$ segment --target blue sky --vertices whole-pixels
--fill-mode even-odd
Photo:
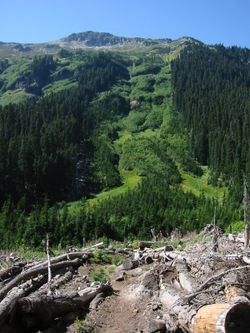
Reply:
[[[0,8],[1,12],[0,19],[0,41],[37,42],[52,41],[66,36],[72,33],[90,30],[104,32],[109,32],[121,36],[133,36],[157,38],[170,38],[174,39],[184,36],[190,36],[210,44],[221,43],[227,46],[236,45],[250,48],[250,0],[2,0]]]

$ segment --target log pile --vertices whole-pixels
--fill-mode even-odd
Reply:
[[[71,252],[49,259],[49,266],[51,277],[48,284],[48,261],[46,260],[40,262],[30,263],[23,262],[15,265],[5,270],[0,271],[1,286],[0,293],[0,333],[31,332],[35,332],[41,329],[45,329],[49,327],[55,318],[62,317],[72,312],[76,314],[81,310],[81,315],[86,312],[90,303],[98,295],[102,295],[103,298],[112,293],[112,288],[110,284],[103,284],[97,283],[90,286],[86,285],[85,289],[72,291],[65,290],[61,291],[60,287],[68,283],[77,273],[77,268],[87,262],[91,257],[95,248],[100,248],[100,244],[88,250]]]
[[[141,265],[153,262],[151,269],[152,274],[158,274],[159,284],[159,299],[165,312],[159,322],[162,327],[162,320],[165,320],[165,332],[215,333],[227,333],[250,332],[250,303],[249,299],[250,293],[250,253],[241,246],[240,236],[236,236],[232,242],[232,235],[226,236],[210,227],[203,231],[199,242],[180,251],[175,250],[169,251],[167,247],[153,249],[151,243],[149,248],[141,247],[134,252],[134,259],[138,259]],[[215,232],[218,243],[217,251],[214,251],[214,238]],[[157,318],[152,318],[152,322],[157,322]]]
[[[244,245],[240,240],[242,235],[223,235],[215,226],[209,226],[197,237],[197,241],[182,240],[186,247],[175,249],[170,243],[156,249],[154,242],[139,242],[137,249],[133,250],[129,248],[122,250],[109,247],[107,253],[114,254],[121,253],[124,258],[123,263],[117,270],[116,283],[127,284],[131,275],[136,283],[134,297],[144,288],[152,299],[152,310],[148,326],[141,332],[146,333],[160,332],[177,333],[185,332],[194,333],[229,333],[250,332],[250,253],[248,249],[244,249]],[[102,251],[103,244],[99,243],[89,249],[75,250],[49,259],[51,272],[50,291],[48,295],[48,264],[47,260],[29,263],[22,261],[16,262],[9,268],[0,272],[0,333],[33,332],[46,329],[54,324],[55,318],[65,318],[71,315],[82,314],[95,310],[107,295],[111,295],[113,291],[111,284],[91,283],[84,272],[80,277],[77,272],[82,269],[91,267],[88,263],[95,250]],[[214,251],[214,240],[216,238],[218,247]],[[81,280],[81,289],[77,284],[77,280]],[[160,309],[158,313],[155,309]]]

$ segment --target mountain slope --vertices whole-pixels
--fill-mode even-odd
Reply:
[[[19,103],[30,99],[68,89],[78,86],[79,82],[79,77],[78,73],[82,71],[87,58],[93,53],[96,48],[106,52],[109,50],[116,53],[128,54],[129,58],[132,54],[143,53],[155,54],[162,57],[168,55],[172,57],[188,44],[198,42],[190,38],[186,37],[173,41],[168,39],[156,40],[137,38],[131,38],[119,37],[104,33],[86,32],[85,33],[73,34],[68,37],[52,43],[36,44],[30,44],[4,43],[0,44],[0,105],[6,105],[9,103]]]
[[[1,244],[4,248],[19,243],[38,247],[47,229],[51,235],[51,243],[64,245],[81,242],[83,237],[90,239],[103,236],[118,239],[139,237],[148,239],[151,227],[168,233],[177,227],[183,232],[194,229],[199,229],[211,221],[216,205],[218,224],[223,227],[243,217],[240,208],[242,197],[241,184],[243,170],[249,176],[250,167],[248,155],[249,136],[247,131],[249,96],[245,93],[249,87],[247,72],[249,65],[247,56],[249,50],[227,49],[220,46],[208,47],[188,38],[177,41],[159,40],[149,46],[143,45],[143,41],[134,39],[123,40],[109,34],[98,34],[90,32],[69,37],[61,42],[76,47],[82,45],[84,49],[62,50],[56,54],[0,60],[1,103],[6,107],[0,107],[0,198],[1,202],[0,223]],[[215,121],[221,117],[231,120],[221,127],[220,140],[214,140],[220,129]],[[229,107],[232,96],[236,96],[240,107]],[[209,172],[202,175],[208,169],[200,166],[207,163],[211,166]],[[94,48],[85,48],[90,40]],[[131,175],[131,186],[126,186]],[[227,163],[221,163],[227,155]],[[215,105],[220,105],[214,114]],[[226,139],[227,145],[221,145]],[[18,234],[12,233],[17,228]]]

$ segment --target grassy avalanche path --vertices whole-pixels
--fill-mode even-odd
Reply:
[[[225,194],[226,197],[228,193],[228,189],[224,186],[218,187],[208,184],[209,172],[207,165],[202,167],[203,171],[203,175],[200,177],[194,175],[194,174],[186,172],[180,170],[183,181],[181,185],[185,193],[190,191],[196,195],[196,196],[200,196],[202,194],[211,199],[217,199],[221,204],[222,202]]]
[[[136,175],[135,171],[131,171],[121,170],[121,176],[124,183],[120,186],[112,189],[111,190],[102,192],[96,195],[94,198],[87,200],[87,203],[88,207],[93,208],[101,201],[126,192],[128,190],[133,188],[140,182],[141,178],[140,176]],[[82,208],[83,204],[83,203],[80,199],[79,201],[75,201],[67,204],[69,216],[70,214],[73,218],[73,216],[77,216]]]

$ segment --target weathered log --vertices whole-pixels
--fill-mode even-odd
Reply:
[[[97,309],[98,307],[103,301],[105,297],[104,293],[102,291],[101,293],[97,294],[94,298],[90,303],[89,308],[90,310]]]
[[[25,265],[26,265],[26,262],[22,262],[17,264],[7,269],[0,271],[0,281],[3,281],[7,279],[20,273]]]
[[[139,261],[131,259],[132,258],[130,258],[126,259],[123,263],[122,266],[124,270],[130,270],[139,266]]]
[[[4,286],[0,291],[0,300],[2,300],[13,287],[15,287],[22,282],[24,282],[37,276],[40,274],[47,274],[47,267],[45,266],[40,267],[40,266],[37,268],[33,268],[27,271],[23,272],[17,276]],[[54,271],[61,268],[69,266],[76,266],[80,264],[80,260],[78,259],[73,259],[75,260],[64,261],[51,265],[51,270]]]
[[[172,287],[165,287],[160,293],[160,299],[165,309],[171,313],[176,319],[176,325],[188,332],[193,333],[241,333],[249,332],[250,323],[250,319],[249,315],[250,311],[250,302],[247,302],[245,298],[237,303],[233,304],[228,303],[207,305],[200,308],[198,312],[196,313],[195,309],[190,306],[181,304],[182,294],[177,290]],[[176,327],[173,328],[171,323],[166,322],[166,326],[169,332],[175,331]]]
[[[102,285],[104,284],[102,284],[97,287],[96,288],[92,287],[85,288],[84,290],[78,292],[78,294],[80,302],[84,303],[88,303],[89,302],[98,294],[102,292],[106,294],[111,294],[113,291],[112,286],[108,284]]]
[[[178,273],[178,281],[182,289],[183,289],[188,292],[192,292],[196,287],[196,284],[194,279],[191,275],[187,266],[186,261],[182,260],[178,260],[175,265],[176,269]]]
[[[245,265],[247,266],[242,266],[233,268],[219,273],[213,276],[208,279],[194,292],[185,296],[185,301],[188,302],[189,302],[198,295],[205,289],[212,285],[214,282],[220,279],[226,275],[227,274],[243,270],[248,269],[250,269],[250,265]]]
[[[62,316],[64,314],[83,307],[92,301],[98,294],[103,293],[103,296],[113,292],[112,286],[103,284],[96,287],[88,287],[83,290],[76,293],[67,294],[61,295],[48,295],[32,296],[21,298],[18,302],[18,311],[24,314],[35,314],[49,313],[50,318],[58,316]]]
[[[195,313],[189,306],[185,305],[181,305],[181,300],[183,296],[183,292],[177,289],[172,286],[162,286],[163,289],[160,292],[159,298],[165,310],[168,317],[166,324],[167,332],[176,332],[177,328],[181,326],[186,328],[187,325],[192,317]]]
[[[91,253],[88,253],[80,251],[81,252],[72,252],[60,255],[60,256],[55,257],[50,260],[51,265],[54,264],[64,261],[69,260],[79,259],[85,261],[90,257],[92,256]],[[34,269],[48,265],[48,261],[47,260],[43,260],[45,261],[41,262],[36,265],[31,268]]]
[[[97,249],[95,248],[100,249],[104,249],[104,244],[105,243],[102,242],[98,243],[90,247],[89,249]]]
[[[0,326],[1,326],[8,316],[13,310],[15,307],[17,301],[21,298],[28,295],[29,293],[33,292],[39,288],[45,283],[46,283],[46,278],[42,276],[38,278],[29,283],[30,282],[27,282],[19,287],[14,287],[8,295],[1,301],[0,306]]]
[[[3,301],[0,304],[0,328],[8,316],[13,310],[16,304],[16,301],[22,297],[25,296],[25,289],[21,288],[15,287],[7,297],[5,297]]]
[[[74,274],[70,271],[68,271],[62,276],[60,276],[56,275],[53,279],[52,277],[51,284],[51,291],[55,291],[54,290],[59,288],[62,284],[63,285],[72,279],[73,275]],[[45,285],[40,288],[38,292],[36,292],[37,295],[41,295],[45,293],[47,289]]]
[[[18,294],[18,300],[16,303],[15,312],[13,307],[9,308],[8,313],[5,313],[5,318],[9,315],[13,316],[13,321],[11,322],[19,323],[20,327],[20,332],[42,330],[48,328],[55,318],[59,318],[69,313],[76,313],[85,311],[90,302],[98,295],[102,292],[104,297],[110,294],[114,291],[108,283],[107,285],[99,285],[96,287],[87,288],[79,292],[57,295],[32,295],[28,297],[23,297],[24,290],[20,288],[14,288],[8,296],[12,297],[16,291],[21,290]],[[9,327],[5,321],[5,331],[0,331],[1,333],[12,332],[11,323]],[[9,303],[12,305],[15,303],[11,302]],[[8,298],[6,297],[4,301]]]

